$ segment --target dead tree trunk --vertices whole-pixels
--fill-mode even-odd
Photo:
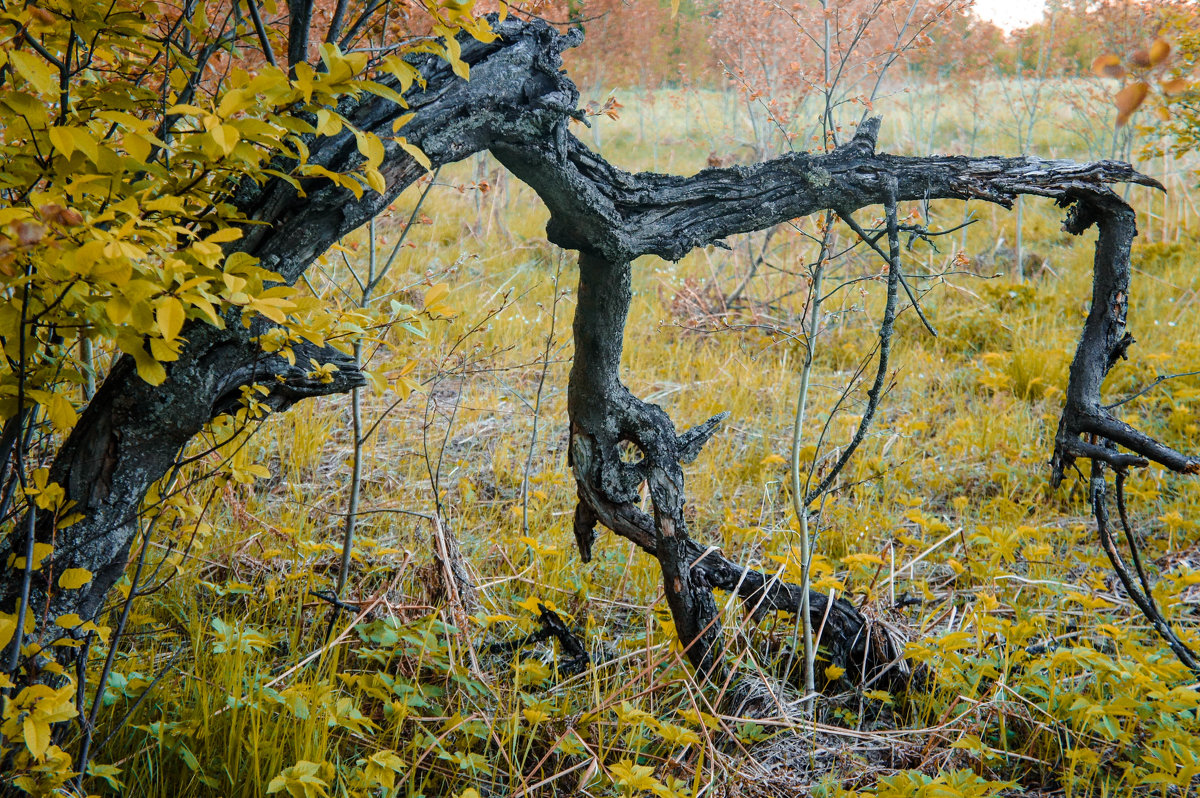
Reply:
[[[753,610],[801,611],[801,590],[730,562],[720,552],[691,540],[682,512],[685,497],[682,465],[694,459],[722,419],[720,415],[680,435],[662,409],[635,398],[620,382],[618,370],[630,293],[631,260],[647,253],[675,261],[697,246],[721,243],[726,236],[762,229],[828,208],[847,218],[861,208],[907,200],[980,199],[1009,207],[1018,194],[1046,196],[1071,209],[1065,229],[1078,235],[1095,223],[1101,228],[1096,250],[1096,302],[1077,353],[1055,459],[1057,475],[1067,456],[1093,456],[1082,434],[1112,434],[1138,455],[1109,455],[1113,462],[1143,462],[1139,454],[1187,471],[1196,463],[1116,421],[1101,410],[1099,364],[1110,367],[1123,332],[1123,309],[1128,289],[1130,247],[1135,233],[1132,210],[1105,185],[1114,182],[1156,183],[1118,162],[1084,164],[1028,158],[900,157],[875,154],[879,120],[873,119],[846,145],[827,155],[793,154],[753,166],[705,170],[690,178],[621,172],[591,152],[573,136],[550,136],[518,146],[494,145],[491,150],[514,173],[537,190],[552,212],[547,234],[554,243],[580,251],[580,280],[575,325],[576,354],[570,377],[571,460],[579,491],[574,531],[585,561],[589,556],[597,522],[631,540],[660,561],[668,604],[689,659],[700,674],[710,676],[720,665],[720,618],[711,590],[718,588],[739,595]],[[862,618],[841,599],[827,612],[825,595],[809,596],[814,627],[825,626],[824,644],[832,661],[857,675],[879,676],[899,655],[886,639],[870,640]],[[640,511],[638,487],[647,483],[654,515]],[[634,443],[643,459],[632,463],[622,461],[621,446]],[[891,321],[885,317],[880,330],[885,337]]]
[[[1104,455],[1114,465],[1156,460],[1180,471],[1195,471],[1198,463],[1106,418],[1099,400],[1100,378],[1124,348],[1123,328],[1134,214],[1106,185],[1124,181],[1158,185],[1119,162],[1084,164],[1028,158],[900,157],[875,154],[878,120],[865,124],[852,142],[827,155],[792,154],[753,166],[706,170],[691,177],[626,173],[591,152],[567,130],[579,100],[576,88],[561,70],[561,51],[579,41],[576,33],[561,36],[544,24],[506,22],[493,43],[464,41],[462,55],[472,68],[468,83],[432,59],[422,64],[426,85],[408,92],[413,114],[404,134],[438,165],[487,149],[536,190],[550,210],[549,240],[580,253],[579,302],[574,324],[576,351],[569,384],[570,456],[579,491],[574,530],[585,561],[590,555],[595,525],[601,523],[659,560],[670,610],[689,659],[702,677],[716,674],[722,663],[720,616],[713,589],[736,594],[754,611],[801,611],[801,589],[737,564],[691,537],[683,511],[686,498],[683,465],[695,459],[724,416],[679,433],[665,411],[630,394],[619,377],[633,259],[648,253],[675,261],[693,249],[829,208],[846,218],[863,207],[906,200],[979,199],[1009,207],[1018,194],[1045,196],[1072,208],[1067,228],[1077,233],[1097,223],[1096,298],[1076,359],[1055,454],[1055,479],[1074,457],[1101,456],[1082,436],[1101,435],[1130,449],[1135,455]],[[184,333],[189,342],[162,387],[150,388],[124,360],[112,371],[53,464],[52,478],[63,485],[84,519],[61,531],[42,518],[32,525],[34,540],[54,544],[53,554],[40,573],[7,569],[0,581],[0,610],[31,609],[37,628],[22,641],[50,645],[62,632],[51,621],[67,611],[93,620],[126,563],[142,499],[174,463],[182,447],[237,394],[237,388],[277,372],[286,378],[272,398],[279,409],[304,396],[349,389],[362,379],[345,365],[334,385],[310,384],[258,350],[239,322],[220,330],[191,322]],[[236,190],[233,196],[257,223],[237,245],[292,282],[331,244],[378,213],[425,170],[397,146],[389,143],[382,170],[389,184],[384,194],[368,192],[361,198],[321,180],[305,180],[304,195],[280,180]],[[899,653],[872,641],[863,619],[847,602],[812,594],[809,604],[832,660],[854,673],[879,675]],[[409,111],[372,95],[346,100],[338,110],[354,126],[390,137],[393,119]],[[311,161],[335,172],[352,169],[359,159],[351,132],[310,140]],[[96,575],[84,590],[56,591],[51,574],[82,566]],[[27,550],[26,526],[17,523],[0,544],[0,563]],[[647,483],[654,513],[638,508],[638,487]],[[623,462],[620,449],[626,441],[639,449],[640,461]]]
[[[56,617],[75,612],[85,621],[99,618],[111,589],[124,572],[148,490],[171,470],[181,451],[215,416],[237,407],[241,387],[261,382],[272,390],[264,404],[281,411],[301,398],[343,392],[365,383],[349,357],[331,348],[300,347],[294,367],[278,356],[264,354],[253,340],[270,327],[261,317],[248,329],[234,316],[220,329],[195,320],[185,325],[182,336],[187,342],[162,385],[152,387],[139,378],[130,357],[120,359],[51,463],[50,480],[62,485],[82,520],[58,530],[46,514],[25,518],[4,531],[0,549],[0,612],[30,611],[36,619],[36,628],[0,653],[0,673],[7,669],[15,646],[36,643],[42,650],[70,634],[52,623]],[[497,129],[516,137],[540,135],[543,116],[558,119],[576,95],[558,96],[558,83],[541,78],[561,50],[557,34],[543,26],[508,26],[509,37],[488,44],[464,40],[462,56],[471,65],[475,80],[461,81],[448,65],[431,57],[422,64],[427,90],[409,93],[410,110],[376,98],[346,99],[337,110],[359,129],[375,132],[387,143],[387,156],[380,168],[388,184],[385,194],[368,191],[360,198],[324,179],[302,179],[303,193],[284,180],[230,187],[233,200],[253,222],[229,249],[259,257],[262,265],[293,282],[335,242],[379,213],[426,170],[391,140],[394,120],[406,112],[416,112],[405,128],[406,139],[422,149],[434,164],[451,163],[487,148],[498,136]],[[349,172],[362,161],[353,135],[348,130],[336,136],[309,137],[310,162],[336,172]],[[12,555],[21,558],[36,542],[54,546],[40,571],[17,569],[6,564]],[[85,568],[94,575],[80,589],[58,590],[55,578],[67,568]],[[308,379],[309,358],[338,367],[329,383]],[[41,656],[25,656],[17,664],[26,666],[22,679],[35,679]],[[70,658],[77,649],[62,648],[60,659]]]

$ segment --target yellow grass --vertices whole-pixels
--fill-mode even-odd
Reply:
[[[308,761],[327,795],[833,795],[856,789],[886,795],[990,795],[1010,783],[1067,795],[1186,794],[1199,759],[1197,700],[1188,676],[1119,590],[1098,547],[1079,478],[1051,493],[1046,476],[1066,372],[1090,294],[1090,238],[1068,241],[1049,202],[1025,203],[1025,247],[1047,265],[1024,284],[1010,278],[1014,215],[972,204],[963,265],[954,263],[964,239],[957,233],[911,250],[908,270],[951,274],[923,282],[925,310],[942,335],[930,338],[910,310],[901,316],[893,382],[869,437],[820,516],[814,578],[913,641],[909,653],[933,672],[930,688],[897,697],[842,685],[809,723],[786,704],[798,696],[777,679],[796,644],[792,618],[746,619],[737,603],[726,604],[727,641],[744,674],[772,686],[737,717],[720,705],[722,689],[698,689],[681,663],[653,561],[610,533],[600,534],[593,563],[580,564],[570,531],[575,489],[564,456],[574,261],[544,241],[545,212],[530,191],[483,157],[441,171],[394,276],[402,301],[419,306],[426,284],[448,281],[453,319],[425,322],[426,340],[395,329],[370,365],[393,374],[413,357],[421,388],[389,412],[367,443],[359,542],[345,600],[362,610],[338,613],[311,593],[335,582],[351,449],[347,398],[311,403],[268,421],[236,457],[269,466],[271,478],[216,489],[205,535],[164,589],[141,602],[98,741],[163,668],[167,673],[97,759],[120,766],[125,796],[262,796],[286,769]],[[633,391],[662,405],[681,427],[727,409],[731,418],[688,472],[692,534],[738,560],[798,580],[798,539],[786,491],[791,419],[802,349],[790,338],[806,299],[799,273],[815,251],[795,229],[772,240],[768,268],[746,292],[756,303],[724,316],[722,298],[738,284],[762,236],[670,263],[639,260],[626,342],[625,380]],[[1129,321],[1138,342],[1106,386],[1114,400],[1161,375],[1194,370],[1200,362],[1196,197],[1187,164],[1168,163],[1169,198],[1133,189],[1142,227]],[[623,97],[623,118],[578,133],[621,166],[689,173],[711,154],[751,158],[741,101],[718,93],[665,92]],[[1197,645],[1198,484],[1153,468],[1130,479],[1131,510],[1166,611]],[[1003,86],[984,86],[977,125],[965,88],[939,100],[924,89],[883,100],[882,150],[1016,153]],[[805,439],[811,461],[821,423],[875,339],[878,282],[851,284],[831,299]],[[1186,450],[1197,448],[1200,379],[1170,380],[1125,409],[1140,427]],[[582,635],[596,666],[575,677],[559,676],[551,643],[497,655],[488,647],[533,631],[538,601],[557,609]],[[1070,86],[1054,94],[1032,151],[1063,157],[1109,155],[1064,128],[1082,120],[1063,98]],[[446,569],[435,560],[438,529],[458,540],[478,588],[477,606],[447,601]],[[562,265],[562,287],[529,479],[528,535],[522,526],[521,491],[553,305],[553,273]],[[823,454],[849,440],[864,400],[860,389],[829,426]],[[379,226],[381,252],[388,253],[419,191],[411,188]],[[945,229],[963,220],[961,204],[936,203],[930,224]],[[838,272],[845,278],[877,275],[880,265],[858,254]],[[365,398],[368,427],[399,398],[391,391]],[[331,295],[345,268],[333,257],[312,284]],[[1089,135],[1103,138],[1104,118],[1087,120]],[[922,603],[892,609],[906,595]]]

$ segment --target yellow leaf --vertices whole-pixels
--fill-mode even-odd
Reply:
[[[231,125],[223,124],[218,127],[213,133],[214,137],[222,147],[226,155],[231,154],[240,139],[240,134],[237,128]]]
[[[192,116],[204,114],[204,109],[194,105],[181,103],[173,105],[167,108],[165,113],[168,115],[175,115]]]
[[[366,91],[389,100],[401,107],[409,107],[403,96],[391,88],[387,86],[374,81],[366,80],[360,80],[357,84]]]
[[[868,565],[883,565],[884,561],[882,557],[877,554],[863,552],[846,555],[842,558],[843,564],[847,566]]]
[[[1137,110],[1147,97],[1150,87],[1144,82],[1139,81],[1125,87],[1115,96],[1114,101],[1118,109],[1117,126],[1126,124],[1131,115]]]
[[[20,75],[38,91],[44,94],[56,94],[58,90],[58,77],[51,65],[35,55],[18,50],[10,50],[8,53],[9,61]]]
[[[356,145],[359,152],[365,157],[368,164],[373,167],[377,167],[382,162],[384,155],[384,148],[379,138],[373,134],[356,130],[354,133],[356,138]]]
[[[83,623],[82,617],[75,613],[71,613],[60,616],[53,622],[58,626],[65,629],[71,629],[76,627]]]
[[[160,363],[151,357],[144,350],[141,357],[134,355],[138,374],[148,384],[156,386],[162,384],[166,378],[166,374],[165,367]]]
[[[175,297],[169,296],[162,299],[158,304],[156,310],[156,319],[160,332],[165,340],[172,341],[178,337],[185,319],[185,313],[181,302]]]
[[[74,139],[69,130],[62,127],[51,127],[48,132],[52,145],[63,155],[69,158],[76,149]]]
[[[81,632],[88,632],[95,633],[103,643],[107,645],[111,631],[110,627],[106,626],[99,626],[91,621],[87,621],[80,628]]]
[[[1151,66],[1155,66],[1164,61],[1169,55],[1171,51],[1171,47],[1169,43],[1161,38],[1157,38],[1152,43],[1149,49],[1148,55],[1148,59]]]
[[[162,339],[156,338],[151,338],[148,342],[151,356],[157,361],[164,363],[174,361],[178,359],[178,345],[173,342],[168,342]]]
[[[184,203],[182,198],[174,195],[163,195],[145,202],[143,207],[147,210],[171,213],[178,213],[184,211]]]
[[[824,672],[826,677],[829,681],[835,681],[841,677],[846,672],[845,668],[834,665],[830,665],[826,667]]]
[[[296,77],[293,84],[301,93],[305,103],[311,102],[313,91],[316,85],[316,72],[310,65],[303,61],[295,65],[295,69]]]
[[[239,228],[233,227],[227,227],[218,230],[204,239],[207,242],[217,244],[226,243],[242,239],[242,232]]]
[[[363,373],[366,377],[369,383],[376,392],[381,393],[387,389],[387,382],[386,377],[383,372],[372,370],[363,370]]]
[[[262,297],[248,302],[248,307],[280,325],[286,323],[286,311],[294,308],[296,304],[288,300],[276,297]]]
[[[93,279],[105,281],[118,285],[122,285],[128,282],[132,275],[132,264],[129,259],[122,258],[114,260],[102,260],[96,263],[89,273]]]
[[[88,130],[76,127],[68,128],[68,129],[74,141],[76,149],[84,153],[93,162],[99,161],[99,156],[98,143]]]
[[[1092,62],[1091,69],[1097,76],[1115,78],[1119,79],[1125,75],[1125,70],[1121,64],[1119,57],[1113,54],[1102,54]]]
[[[449,286],[445,283],[439,283],[432,286],[426,293],[424,299],[424,306],[427,310],[436,306],[449,294]]]
[[[386,58],[383,63],[381,69],[395,77],[400,81],[401,91],[406,91],[410,88],[414,81],[421,77],[420,73],[410,64],[402,60],[397,56],[393,55]]]
[[[60,575],[58,581],[59,587],[66,589],[77,589],[82,587],[90,582],[92,578],[92,574],[89,570],[82,568],[70,568],[64,570]]]
[[[43,560],[53,552],[53,546],[50,544],[35,542],[33,546],[33,565],[31,570],[35,572],[41,569]],[[26,567],[26,559],[23,555],[19,557],[14,554],[9,556],[9,564],[14,570],[23,571]]]
[[[450,33],[442,39],[445,49],[444,58],[450,65],[454,73],[464,80],[469,80],[469,66],[461,57],[461,45],[453,33]]]
[[[230,155],[240,139],[240,134],[236,127],[222,123],[218,117],[208,115],[205,119],[205,127],[213,140],[225,155]]]
[[[144,136],[132,133],[126,133],[122,139],[122,143],[129,156],[138,162],[144,162],[148,159],[153,145],[152,141]]]
[[[16,698],[16,702],[30,708],[30,715],[40,722],[51,724],[74,717],[78,714],[74,706],[75,686],[69,683],[58,690],[39,684],[24,689]]]
[[[395,380],[393,387],[401,399],[407,399],[410,394],[419,387],[417,383],[407,378],[401,377]]]
[[[363,174],[370,188],[381,194],[386,190],[386,182],[382,174],[375,168],[368,168],[364,170]]]
[[[14,617],[0,617],[0,650],[6,648],[14,635],[16,628],[16,621]]]
[[[235,89],[226,93],[222,98],[217,109],[217,115],[223,118],[228,118],[237,112],[243,110],[251,105],[251,101],[248,101],[245,92],[240,89]]]
[[[408,142],[405,137],[396,137],[394,140],[411,156],[427,170],[432,169],[432,164],[428,157],[417,147]]]
[[[41,760],[49,746],[50,740],[50,726],[48,722],[36,718],[32,715],[27,715],[23,723],[24,740],[26,746],[35,759]]]
[[[540,615],[542,605],[548,609],[559,613],[559,611],[554,602],[549,600],[540,598],[535,595],[530,595],[523,601],[516,604],[533,615]]]
[[[326,109],[319,109],[316,114],[317,123],[316,126],[317,134],[325,136],[330,136],[335,135],[341,131],[343,124],[341,117]],[[357,130],[355,135],[361,135]]]
[[[77,419],[77,415],[69,399],[58,393],[52,393],[46,401],[41,403],[45,409],[48,417],[54,427],[61,432],[68,432],[74,425]]]
[[[109,299],[105,305],[105,313],[114,324],[123,324],[130,318],[132,307],[127,298],[120,294],[116,294]]]

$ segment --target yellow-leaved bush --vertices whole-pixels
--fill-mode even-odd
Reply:
[[[348,124],[332,109],[339,97],[370,90],[400,100],[400,95],[377,82],[361,79],[368,65],[367,53],[342,54],[333,44],[321,46],[321,70],[299,63],[293,80],[283,68],[262,63],[250,71],[227,53],[228,73],[220,81],[197,81],[195,74],[204,67],[161,43],[163,26],[176,23],[195,28],[194,37],[211,36],[211,24],[201,12],[191,20],[175,20],[152,4],[121,0],[113,5],[78,1],[55,4],[53,11],[30,6],[0,12],[8,37],[0,50],[0,159],[0,276],[5,288],[0,314],[0,342],[6,359],[0,377],[0,419],[12,416],[20,400],[37,404],[60,432],[70,429],[75,419],[73,383],[87,382],[87,366],[70,353],[85,340],[135,357],[140,376],[154,385],[166,379],[165,365],[178,357],[184,321],[199,318],[221,327],[226,311],[239,307],[283,324],[294,320],[292,290],[242,252],[226,255],[226,246],[242,237],[229,193],[239,180],[323,176],[357,193],[383,189],[381,140],[370,132],[354,131],[365,162],[354,174],[337,174],[308,161],[302,134],[336,135]],[[414,68],[396,56],[378,65],[406,86],[418,77]],[[297,164],[287,175],[270,168],[278,155]],[[303,326],[306,337],[321,341],[321,327]],[[84,56],[73,43],[81,38],[90,43]]]
[[[288,353],[289,344],[305,339],[320,345],[331,339],[348,350],[366,325],[361,318],[304,297],[237,247],[247,221],[231,198],[235,187],[271,180],[328,179],[360,198],[366,191],[384,192],[384,142],[373,133],[354,129],[337,111],[339,100],[368,92],[404,105],[402,92],[422,78],[404,54],[429,51],[468,77],[455,36],[463,31],[484,40],[493,34],[469,3],[423,1],[429,34],[395,46],[388,53],[343,51],[335,44],[322,44],[313,64],[276,65],[273,50],[286,49],[288,5],[267,0],[251,10],[266,15],[267,26],[252,26],[245,4],[203,0],[181,7],[136,0],[47,0],[0,4],[0,354],[0,427],[14,420],[45,430],[35,460],[17,463],[24,475],[13,514],[32,506],[52,515],[57,529],[77,520],[62,488],[49,480],[47,465],[59,443],[73,430],[97,383],[121,354],[133,357],[141,380],[161,385],[185,344],[189,320],[215,325],[247,324],[258,314],[280,326],[261,342],[265,351]],[[17,688],[8,657],[0,665],[0,762],[9,765],[0,782],[35,794],[55,790],[74,777],[72,755],[50,742],[52,726],[79,716],[75,678],[51,660],[44,666],[45,682]],[[309,161],[309,143],[350,129],[363,162],[350,173],[337,173]],[[190,496],[154,489],[155,523],[170,524],[182,519],[203,533],[202,509]],[[72,614],[39,620],[109,643],[110,629]],[[37,572],[52,547],[38,543],[31,558],[13,556],[0,565],[4,578]],[[85,568],[69,568],[50,574],[57,591],[79,590],[93,578]],[[0,613],[0,651],[17,636],[18,615]],[[117,769],[90,764],[88,772],[113,783]],[[403,118],[391,139],[420,160],[425,157],[399,134]],[[36,643],[18,650],[22,662],[41,652]],[[35,631],[33,608],[26,608],[24,631]],[[67,638],[53,645],[81,645],[81,640]]]

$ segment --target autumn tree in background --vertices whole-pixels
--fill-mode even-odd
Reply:
[[[892,65],[902,64],[905,57],[932,43],[929,35],[942,20],[961,15],[968,4],[959,0],[832,0],[803,4],[782,4],[765,0],[719,3],[712,35],[716,53],[730,81],[744,93],[760,149],[772,135],[783,139],[832,136],[825,146],[839,139],[837,130],[866,117]],[[802,116],[801,107],[806,100],[815,100],[817,105]]]
[[[1200,71],[1200,9],[1194,6],[1178,8],[1164,20],[1163,34],[1173,37],[1178,61],[1167,75],[1163,93],[1165,100],[1158,116],[1166,131],[1174,139],[1167,142],[1164,149],[1177,156],[1200,150],[1200,79],[1196,79]]]
[[[1142,27],[1129,36],[1103,38],[1104,48],[1091,62],[1091,71],[1106,82],[1110,97],[1117,110],[1117,125],[1127,127],[1127,139],[1131,148],[1135,131],[1144,135],[1143,154],[1150,156],[1170,153],[1178,157],[1197,149],[1197,97],[1200,90],[1200,10],[1192,4],[1163,0],[1143,7]],[[1153,108],[1153,115],[1138,125],[1129,124],[1137,112],[1147,104]]]
[[[1198,82],[1195,55],[1195,31],[1200,19],[1200,11],[1194,5],[1173,0],[1161,0],[1129,8],[1127,3],[1104,6],[1088,17],[1094,33],[1091,44],[1093,58],[1088,69],[1089,81],[1084,85],[1090,105],[1105,105],[1115,111],[1112,133],[1111,155],[1131,160],[1138,154],[1147,157],[1171,153],[1179,156],[1194,148],[1194,136],[1187,121],[1189,103],[1193,104]],[[1142,124],[1132,124],[1139,110],[1149,104],[1154,110],[1153,117],[1143,119]],[[1162,167],[1164,181],[1170,172],[1164,160]]]
[[[565,62],[571,71],[602,87],[653,88],[685,79],[692,83],[716,82],[715,60],[709,41],[712,19],[717,12],[714,0],[673,4],[667,0],[648,0],[644,2],[624,2],[620,0],[584,0],[580,2],[562,2],[544,12],[547,19],[574,22],[585,32],[584,44],[567,55]]]
[[[953,13],[948,13],[928,37],[928,43],[907,55],[902,66],[907,77],[916,84],[925,81],[945,81],[950,85],[958,87],[993,77],[996,63],[1012,63],[1012,43],[1003,30],[993,23],[974,14],[969,7],[960,7]]]

